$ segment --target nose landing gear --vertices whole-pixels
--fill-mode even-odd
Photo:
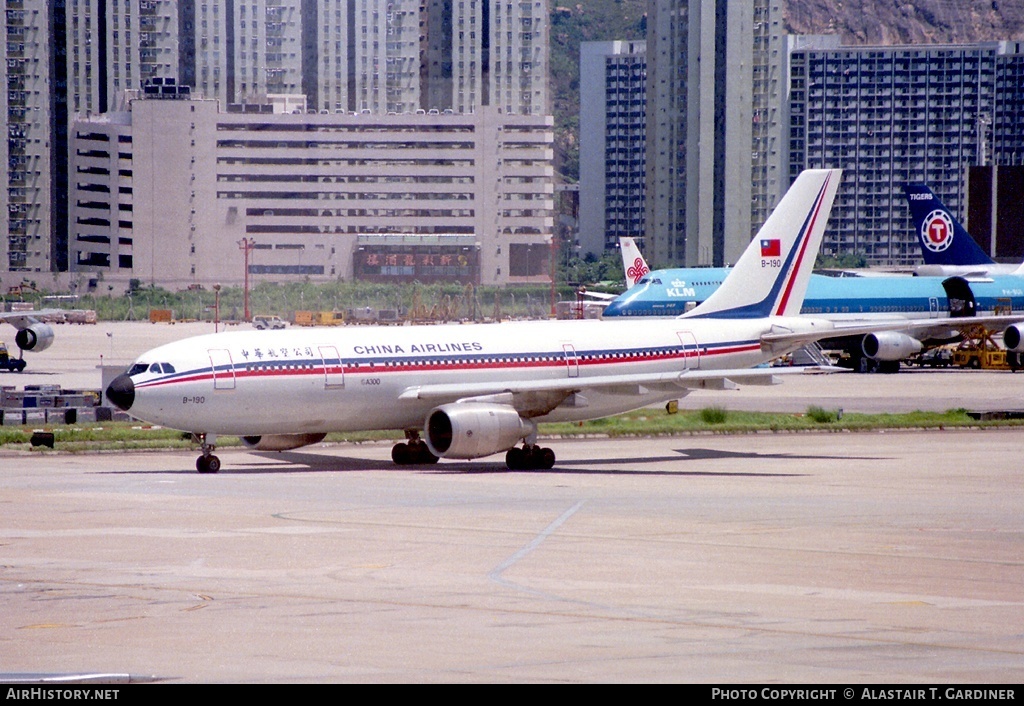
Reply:
[[[220,459],[212,453],[215,449],[216,436],[212,434],[201,434],[193,436],[200,442],[202,454],[196,461],[196,468],[199,473],[217,473],[221,467]]]

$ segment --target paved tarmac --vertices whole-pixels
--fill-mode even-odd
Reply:
[[[1024,677],[1024,489],[1018,468],[1024,430],[924,432],[775,434],[624,440],[553,440],[559,461],[551,472],[507,472],[500,457],[401,469],[391,465],[389,444],[315,446],[281,454],[221,449],[224,470],[213,476],[194,472],[194,451],[76,455],[0,452],[0,651],[3,673],[106,672],[190,682],[422,682],[1019,683]],[[683,405],[805,409],[808,403],[851,409],[1020,406],[1022,376],[1004,372],[916,372],[894,375],[790,377],[782,386],[690,395]],[[70,388],[96,372],[97,350],[123,364],[163,339],[207,331],[211,325],[108,325],[58,328],[54,347],[31,360],[37,375]]]
[[[64,456],[37,454],[2,457],[0,614],[4,670],[12,673],[113,672],[193,682],[547,682],[860,683],[1020,683],[1024,676],[1024,530],[1019,431],[947,431],[856,434],[770,434],[634,440],[554,441],[560,463],[549,472],[508,472],[499,459],[395,469],[386,444],[316,447],[276,455],[224,450],[224,470],[216,476],[195,474],[191,452]]]

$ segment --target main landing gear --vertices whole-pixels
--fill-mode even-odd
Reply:
[[[552,449],[528,443],[521,448],[513,447],[506,452],[506,465],[511,470],[547,470],[553,468],[555,461],[555,455]]]
[[[431,453],[425,442],[419,438],[418,431],[414,430],[406,430],[407,442],[397,443],[392,450],[392,461],[398,465],[434,464],[438,462],[438,457]]]
[[[195,436],[201,446],[202,455],[196,460],[196,468],[199,473],[217,473],[221,467],[221,463],[218,457],[212,454],[215,449],[216,436],[212,434],[200,434]]]

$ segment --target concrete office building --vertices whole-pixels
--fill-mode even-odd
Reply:
[[[243,243],[250,244],[249,274],[271,280],[356,278],[377,281],[458,281],[488,284],[547,282],[553,213],[552,118],[507,115],[487,107],[473,114],[417,114],[394,116],[237,112],[221,113],[215,100],[149,98],[132,101],[129,124],[105,115],[74,124],[76,188],[73,200],[73,270],[86,277],[126,281],[131,278],[166,287],[240,283],[245,276]]]
[[[644,237],[646,110],[646,43],[642,41],[582,42],[580,54],[580,156],[579,197],[580,201],[579,242],[581,252],[599,255],[616,248],[620,237],[635,237],[642,246]]]
[[[772,125],[786,122],[780,111],[784,82],[780,73],[782,40],[781,3],[765,0],[746,3],[724,0],[654,0],[650,5],[648,28],[647,118],[646,255],[657,266],[683,265],[690,266],[729,264],[738,258],[786,185],[779,168],[782,163],[781,129]]]
[[[790,178],[806,168],[841,167],[845,172],[821,250],[833,254],[862,253],[870,264],[899,266],[919,263],[920,255],[901,187],[904,182],[926,182],[954,213],[964,214],[966,173],[970,166],[1020,163],[1024,150],[1024,42],[1003,42],[933,46],[836,47],[814,47],[813,43],[791,52]]]

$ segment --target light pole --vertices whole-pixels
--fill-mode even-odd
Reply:
[[[239,242],[239,246],[244,252],[244,318],[246,322],[250,322],[249,289],[249,255],[255,244],[251,239],[244,237]]]
[[[219,321],[220,297],[221,285],[219,283],[212,285],[215,292],[215,312],[214,310],[215,333],[219,332]]]

